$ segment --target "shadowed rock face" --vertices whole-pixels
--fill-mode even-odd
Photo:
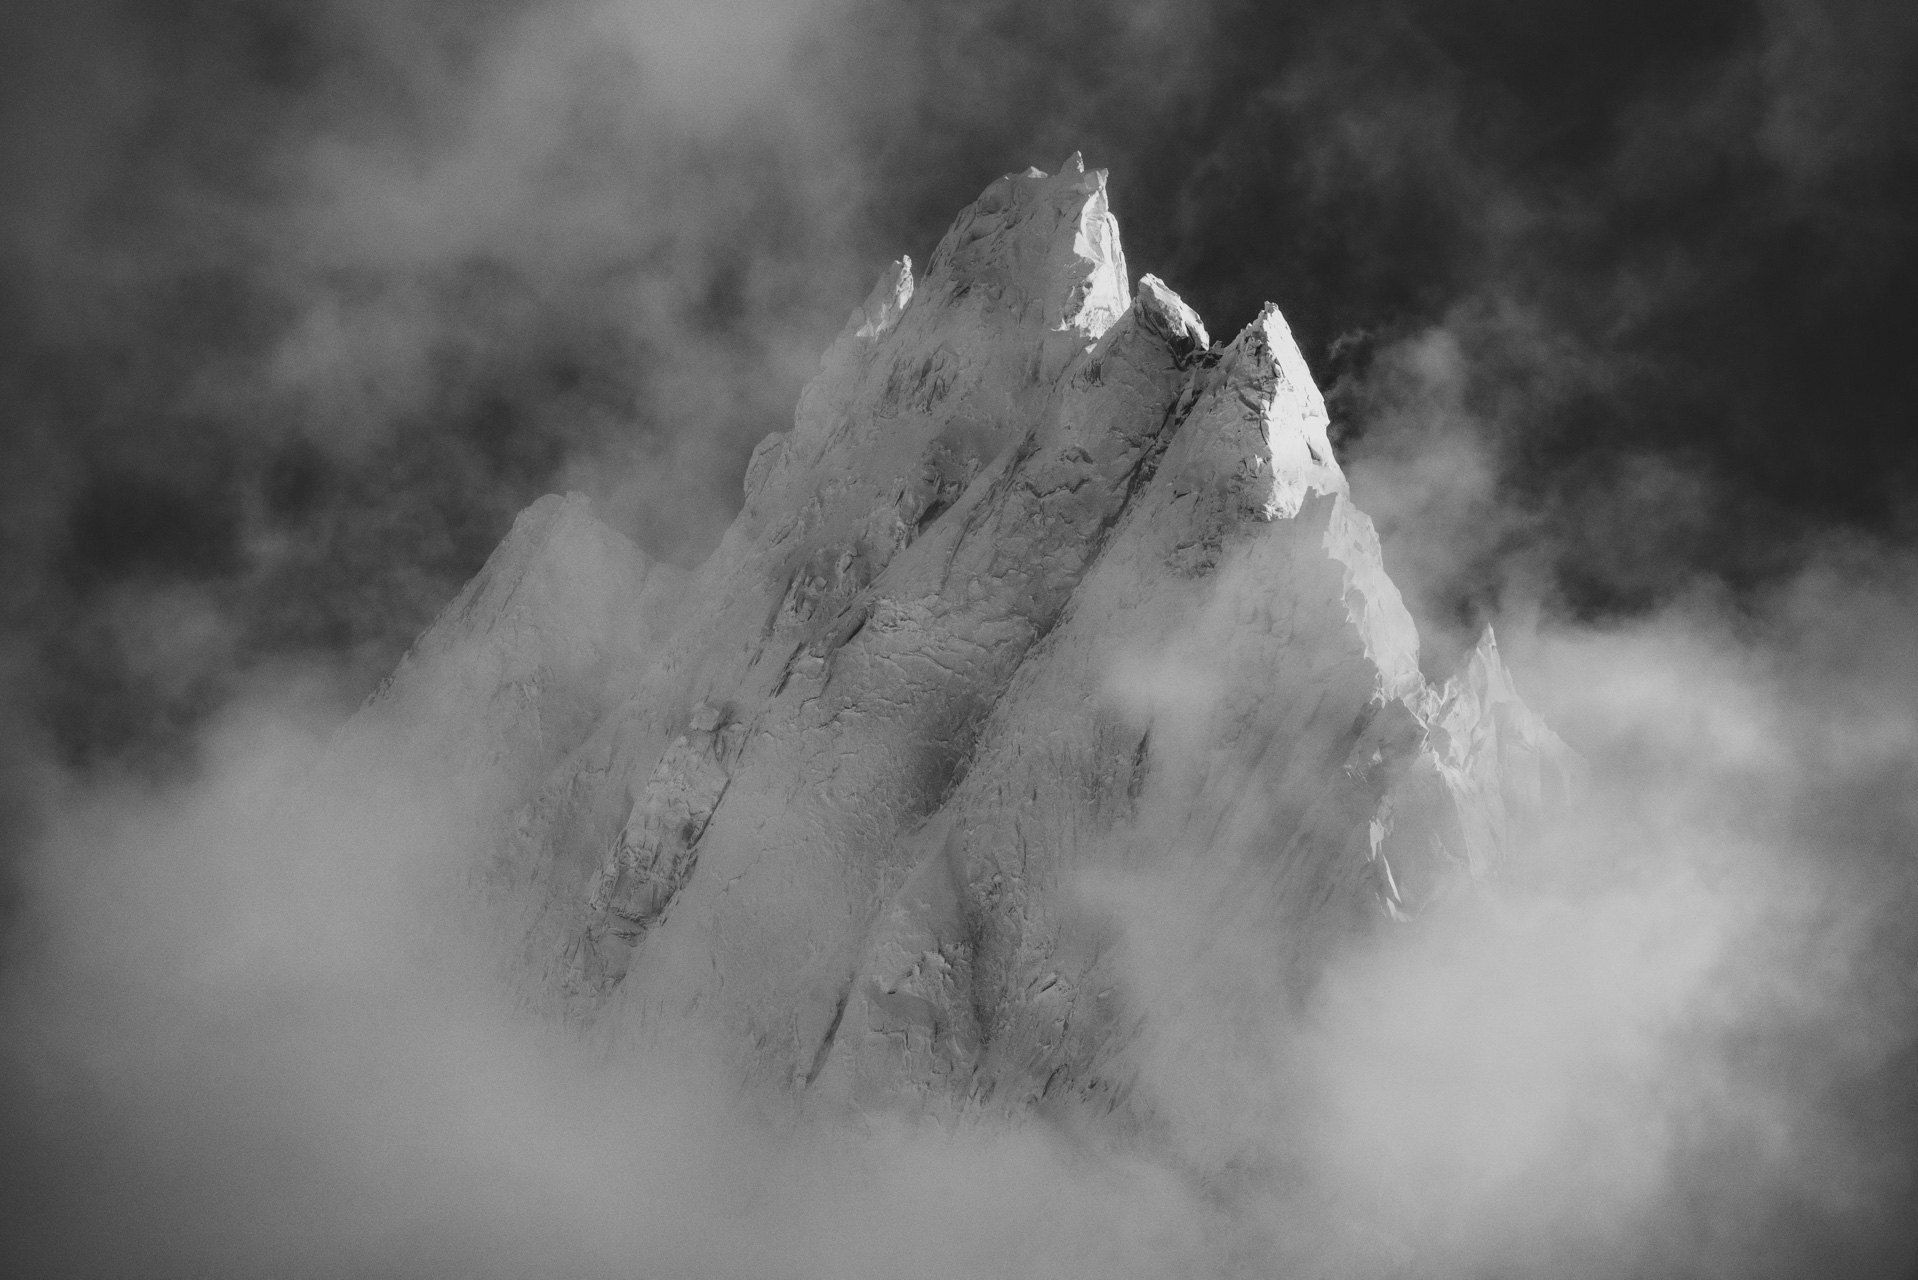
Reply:
[[[578,499],[538,503],[362,718],[406,722],[422,742],[472,743],[483,719],[489,785],[507,810],[481,838],[480,870],[502,910],[509,966],[532,998],[598,1024],[616,1041],[696,1031],[729,1045],[747,1078],[830,1105],[936,1111],[1052,1109],[1139,1126],[1176,1122],[1141,982],[1232,983],[1262,1000],[1296,999],[1341,938],[1400,919],[1496,870],[1515,836],[1569,786],[1570,757],[1516,696],[1489,634],[1458,678],[1432,689],[1419,674],[1416,633],[1331,451],[1324,403],[1275,307],[1222,348],[1170,290],[1148,274],[1133,293],[1100,173],[1071,158],[1059,173],[1004,177],[959,215],[919,280],[901,259],[853,314],[800,401],[794,426],[754,450],[741,515],[709,561],[683,582],[596,526]],[[1257,919],[1258,954],[1208,958],[1203,937],[1141,944],[1111,894],[1145,885],[1167,897],[1166,920]],[[513,593],[570,604],[514,612]]]

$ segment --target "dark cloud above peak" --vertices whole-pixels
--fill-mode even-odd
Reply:
[[[17,464],[7,482],[9,616],[26,666],[113,601],[189,584],[240,636],[221,669],[298,653],[340,664],[345,687],[368,685],[539,492],[577,486],[655,555],[696,560],[729,518],[752,443],[783,425],[819,351],[889,257],[926,254],[955,212],[995,175],[1080,152],[1107,169],[1131,264],[1162,276],[1225,335],[1278,301],[1330,394],[1343,447],[1427,621],[1465,629],[1515,591],[1594,617],[1644,607],[1700,576],[1754,584],[1788,568],[1804,538],[1831,527],[1896,536],[1911,481],[1913,384],[1899,320],[1913,277],[1914,21],[1883,0],[1526,5],[1497,0],[1094,2],[527,0],[132,5],[11,5],[5,16],[0,373]],[[121,685],[120,658],[58,683],[68,701]],[[1448,485],[1418,489],[1428,454]]]

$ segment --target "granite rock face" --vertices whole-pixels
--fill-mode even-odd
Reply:
[[[1043,1109],[1152,1126],[1172,1114],[1153,1078],[1153,1007],[1139,976],[1150,955],[1102,885],[1174,884],[1191,918],[1258,922],[1233,971],[1270,1000],[1297,998],[1340,940],[1399,921],[1497,871],[1516,839],[1572,785],[1572,758],[1516,695],[1489,634],[1458,677],[1435,689],[1419,674],[1417,635],[1329,445],[1325,404],[1275,307],[1223,346],[1161,281],[1129,278],[1101,173],[1072,157],[1055,176],[1033,170],[999,180],[957,218],[920,277],[903,258],[886,272],[826,355],[788,430],[761,442],[747,467],[744,508],[712,557],[689,577],[652,564],[571,498],[537,503],[360,719],[396,722],[489,800],[473,866],[505,909],[506,963],[529,1000],[630,1043],[691,1032],[719,1040],[747,1080],[818,1106],[942,1113]]]

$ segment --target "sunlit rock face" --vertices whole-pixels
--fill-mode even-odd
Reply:
[[[1259,1001],[1299,1000],[1342,940],[1386,927],[1498,871],[1514,838],[1567,788],[1568,755],[1516,695],[1489,634],[1458,677],[1435,689],[1419,673],[1416,632],[1332,452],[1324,403],[1276,307],[1222,346],[1163,282],[1129,278],[1104,182],[1072,156],[1059,173],[1008,175],[959,215],[920,277],[901,259],[851,317],[800,400],[794,426],[754,450],[741,515],[691,579],[659,567],[593,521],[578,498],[537,503],[361,719],[394,721],[492,798],[473,867],[502,913],[503,961],[532,1002],[598,1029],[614,1047],[691,1036],[719,1043],[747,1080],[823,1109],[1060,1114],[1149,1129],[1177,1121],[1154,1014],[1166,982],[1224,983]],[[1258,921],[1252,951],[1207,955],[1207,921]]]

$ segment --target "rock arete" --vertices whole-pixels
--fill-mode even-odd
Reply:
[[[1129,278],[1101,172],[1074,156],[1053,176],[1032,170],[996,181],[954,221],[921,276],[902,258],[852,315],[801,398],[793,425],[752,452],[743,508],[715,553],[691,575],[655,563],[593,518],[583,497],[540,499],[334,747],[385,725],[473,800],[473,869],[507,941],[500,960],[528,1001],[627,1044],[691,1034],[720,1045],[743,1079],[818,1107],[942,1114],[1031,1110],[1149,1129],[1173,1114],[1144,983],[1238,983],[1264,1001],[1298,999],[1340,940],[1399,921],[1495,872],[1524,828],[1565,794],[1575,762],[1515,693],[1489,632],[1458,677],[1435,689],[1419,673],[1416,632],[1330,446],[1326,408],[1283,317],[1273,306],[1223,346],[1162,281]],[[1253,922],[1230,959],[1143,938],[1125,886],[1156,886],[1179,901],[1144,933]]]

